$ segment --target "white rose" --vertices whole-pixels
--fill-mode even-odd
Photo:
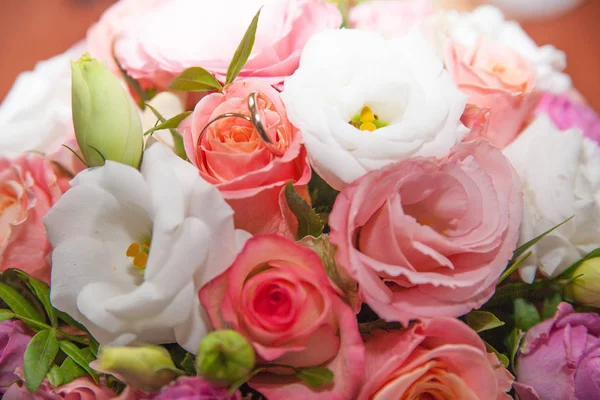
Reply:
[[[47,60],[39,62],[32,71],[23,72],[18,77],[0,108],[0,156],[14,157],[25,151],[37,151],[45,153],[52,153],[60,148],[60,145],[66,142],[69,135],[73,133],[71,113],[71,83],[70,60],[76,60],[85,51],[82,45],[77,45],[66,52]]]
[[[573,219],[546,236],[531,248],[532,254],[525,262],[520,270],[522,278],[528,282],[532,282],[537,268],[546,276],[556,276],[585,255],[600,246],[600,148],[592,141],[584,137],[580,131],[576,129],[561,131],[555,127],[546,115],[541,115],[522,132],[504,151],[521,177],[523,183],[525,203],[524,216],[521,227],[520,245],[536,237],[573,216]]]
[[[465,13],[460,13],[454,10],[445,12],[433,17],[433,22],[428,23],[427,27],[433,27],[439,31],[444,32],[461,44],[468,47],[475,46],[478,40],[482,37],[492,40],[517,52],[534,66],[536,71],[536,89],[544,91],[549,91],[555,93],[563,93],[571,88],[571,80],[569,76],[562,72],[566,66],[566,55],[551,45],[538,46],[526,33],[516,21],[506,21],[501,11],[493,6],[481,6],[471,12]]]
[[[282,96],[290,120],[302,133],[312,165],[318,174],[336,189],[340,189],[369,171],[379,169],[390,163],[418,156],[445,156],[455,144],[463,138],[468,131],[459,121],[468,97],[458,90],[451,77],[419,31],[413,31],[399,38],[388,40],[376,33],[354,30],[333,30],[314,35],[309,41],[302,55],[299,68],[290,78],[286,79]],[[378,118],[376,123],[384,126],[369,132],[368,117],[354,126],[349,122],[358,119],[365,106]]]
[[[48,238],[53,245],[51,299],[53,304],[82,323],[102,345],[123,345],[136,341],[157,344],[177,341],[184,348],[195,353],[199,342],[208,329],[197,295],[199,288],[228,268],[234,259],[245,232],[234,231],[233,212],[215,187],[202,179],[192,165],[180,159],[158,142],[145,151],[140,171],[125,165],[109,161],[103,166],[87,170],[77,175],[70,190],[65,193],[45,217]]]

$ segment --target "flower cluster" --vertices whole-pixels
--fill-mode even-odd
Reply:
[[[0,394],[9,399],[283,399],[287,400],[420,399],[599,399],[600,277],[600,118],[577,93],[565,73],[565,54],[551,46],[537,46],[516,23],[488,5],[466,13],[441,9],[429,0],[375,0],[359,2],[315,0],[122,0],[111,6],[76,47],[21,76],[0,109]]]

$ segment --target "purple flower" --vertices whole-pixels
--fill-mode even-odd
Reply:
[[[3,393],[11,383],[20,379],[15,373],[16,370],[23,367],[23,358],[24,352],[32,337],[31,333],[21,321],[13,319],[0,322],[0,393]]]
[[[600,399],[600,316],[594,313],[574,313],[572,305],[561,303],[554,317],[535,326],[527,333],[522,345],[516,368],[517,382],[514,387],[521,400],[583,400]]]
[[[596,112],[590,107],[576,103],[567,95],[560,96],[549,93],[544,93],[540,101],[535,113],[538,114],[544,113],[548,115],[556,126],[561,130],[565,130],[571,128],[578,128],[583,131],[584,136],[589,138],[600,144],[600,118]]]
[[[239,391],[232,395],[228,394],[228,388],[212,384],[199,377],[182,377],[173,382],[162,390],[153,400],[168,400],[172,399],[191,400],[240,400],[241,398]]]

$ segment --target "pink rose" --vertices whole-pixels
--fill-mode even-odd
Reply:
[[[447,42],[445,50],[445,64],[461,91],[470,96],[468,102],[480,108],[487,108],[491,110],[487,135],[492,144],[499,148],[503,148],[515,138],[535,109],[539,99],[539,94],[534,91],[535,85],[535,72],[532,66],[515,51],[482,38],[473,48],[466,48],[451,40]]]
[[[7,320],[0,323],[0,394],[4,392],[7,386],[16,381],[21,380],[15,372],[19,369],[23,369],[23,357],[25,350],[33,335],[25,325],[21,321],[15,320]]]
[[[73,400],[109,400],[117,397],[116,393],[104,385],[97,385],[90,379],[86,377],[76,379],[67,384],[56,387],[51,386],[45,378],[39,389],[34,393],[29,392],[24,385],[20,386],[16,384],[11,385],[4,395],[5,399],[34,400],[60,400],[64,399]],[[22,377],[22,371],[18,371],[18,375]]]
[[[375,0],[359,4],[351,9],[349,13],[349,23],[351,27],[363,30],[378,32],[387,38],[391,38],[400,36],[414,28],[420,26],[422,22],[433,14],[433,8],[430,0]]]
[[[440,318],[418,323],[402,331],[376,331],[365,340],[366,353],[365,376],[358,400],[377,399],[377,400],[408,399],[507,400],[512,399],[506,392],[510,390],[514,378],[500,363],[494,353],[487,353],[484,343],[477,334],[465,324],[458,320],[449,318]]]
[[[470,131],[469,135],[462,141],[470,141],[482,137],[487,137],[487,135],[489,124],[489,120],[491,112],[489,108],[480,108],[472,104],[467,104],[461,117],[461,121]]]
[[[99,21],[92,26],[87,32],[86,43],[88,50],[92,56],[106,62],[111,71],[117,75],[121,74],[119,69],[113,58],[113,43],[119,36],[124,29],[132,23],[139,14],[147,11],[166,3],[172,0],[120,0],[106,10],[102,15]]]
[[[325,366],[334,372],[334,383],[316,392],[294,377],[290,370],[281,368],[270,369],[271,374],[260,374],[251,380],[250,385],[271,400],[318,399],[329,400],[353,398],[357,390],[363,371],[364,349],[353,310],[340,298],[341,291],[330,283],[320,258],[315,252],[292,241],[275,235],[259,235],[250,239],[231,267],[200,290],[199,297],[215,329],[235,329],[246,337],[255,348],[258,364],[275,363],[298,367]]]
[[[480,306],[492,296],[497,280],[505,268],[516,246],[523,205],[519,177],[502,153],[484,140],[458,144],[446,159],[422,158],[410,159],[364,175],[339,194],[329,217],[330,241],[339,247],[335,258],[358,283],[361,297],[379,316],[387,320],[400,321],[405,325],[412,319],[446,316],[456,317]]]
[[[252,80],[234,82],[226,87],[223,94],[215,93],[204,97],[196,106],[193,114],[180,125],[184,138],[186,152],[191,162],[198,167],[201,176],[207,181],[216,185],[235,212],[235,227],[254,233],[277,233],[293,237],[296,229],[293,219],[288,217],[289,212],[284,195],[284,186],[291,180],[299,192],[308,198],[307,186],[311,173],[299,132],[288,121],[286,111],[277,91],[271,87]],[[200,133],[208,123],[223,113],[238,113],[249,115],[247,100],[251,92],[259,92],[267,97],[259,96],[259,107],[265,110],[264,126],[271,126],[276,149],[275,153],[268,149],[250,122],[240,118],[224,118],[210,125],[200,138]]]
[[[561,303],[555,316],[535,326],[528,331],[521,346],[516,369],[517,381],[514,386],[521,400],[590,400],[600,398],[600,344],[600,316],[595,313],[574,313],[572,306],[567,303]]]
[[[311,35],[329,29],[337,29],[343,20],[336,4],[322,0],[229,0],[209,1],[187,0],[168,0],[152,8],[141,7],[136,11],[138,15],[135,20],[127,21],[128,25],[116,41],[115,51],[123,67],[133,78],[148,82],[160,88],[166,87],[174,76],[190,66],[202,66],[216,75],[219,80],[224,81],[228,66],[252,18],[262,6],[255,42],[249,59],[240,74],[240,78],[253,77],[269,85],[280,84],[297,69],[302,50]]]
[[[0,158],[0,271],[12,268],[20,269],[41,280],[48,283],[50,278],[50,270],[46,257],[52,248],[46,237],[44,225],[42,219],[46,213],[59,198],[68,188],[68,179],[58,173],[51,163],[40,155],[33,153],[26,153],[12,161],[6,158]]]
[[[581,130],[585,136],[600,144],[600,118],[596,112],[589,106],[577,103],[570,99],[573,96],[560,95],[556,95],[549,93],[544,93],[535,112],[537,115],[542,114],[547,114],[555,125],[561,130],[566,130],[572,128],[577,128]]]

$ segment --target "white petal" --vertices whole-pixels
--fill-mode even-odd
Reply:
[[[193,281],[194,275],[204,263],[208,250],[209,236],[210,232],[207,226],[197,218],[188,217],[175,232],[169,232],[164,236],[159,236],[160,240],[152,244],[149,255],[147,268],[154,266],[152,273],[147,272],[144,277],[144,282],[133,291],[114,298],[107,302],[106,307],[109,312],[121,318],[146,318],[156,314],[158,310],[165,308],[180,291],[188,284]],[[160,259],[161,265],[156,264]]]

